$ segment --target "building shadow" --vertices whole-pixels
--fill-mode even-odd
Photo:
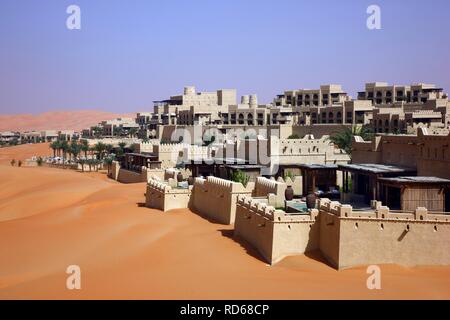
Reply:
[[[263,262],[266,264],[268,264],[267,262],[257,250],[249,243],[240,237],[238,236],[234,236],[234,229],[228,230],[230,229],[221,229],[223,230],[219,230],[223,236],[232,240],[238,244],[245,250],[247,254],[254,258]]]

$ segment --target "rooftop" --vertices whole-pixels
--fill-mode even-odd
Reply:
[[[407,173],[416,172],[416,170],[411,168],[404,167],[392,165],[374,164],[342,164],[338,166],[340,170],[341,169],[352,171],[361,171],[369,173],[377,174],[388,173]]]
[[[450,180],[437,177],[425,176],[403,176],[405,177],[385,178],[381,178],[380,181],[384,181],[389,182],[401,184],[450,184]]]

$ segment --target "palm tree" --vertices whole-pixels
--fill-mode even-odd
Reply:
[[[94,146],[94,150],[97,152],[97,156],[98,160],[102,160],[103,158],[103,153],[105,152],[106,148],[106,144],[102,143],[103,142],[99,142]]]
[[[365,140],[371,140],[374,135],[373,131],[369,127],[363,126],[354,126],[350,128],[345,128],[345,129],[334,134],[329,137],[329,140],[341,149],[344,150],[351,158],[352,150],[352,141],[354,136],[361,136]]]
[[[69,150],[69,145],[67,141],[65,140],[60,143],[60,149],[61,149],[63,153],[63,157],[65,161],[67,153]]]
[[[81,146],[82,145],[78,144],[75,140],[71,142],[70,146],[69,150],[70,149],[71,154],[73,154],[75,161],[76,161],[78,157],[81,152]]]
[[[130,138],[131,138],[135,137],[138,131],[138,129],[136,128],[131,128],[129,131]]]
[[[113,135],[119,136],[119,137],[123,135],[124,134],[124,130],[123,127],[119,127],[114,130],[114,134]]]
[[[81,139],[81,151],[83,151],[85,155],[86,160],[87,158],[87,154],[89,150],[89,146],[88,141],[83,139],[82,141]]]
[[[121,141],[118,145],[119,147],[118,151],[118,155],[122,156],[124,154],[125,146],[126,148],[126,143],[122,142]]]
[[[113,152],[114,146],[110,144],[106,144],[105,148],[108,155],[109,155]]]
[[[108,175],[110,174],[110,170],[113,162],[115,160],[115,156],[111,154],[106,157],[105,157],[104,161],[104,164],[108,165],[107,166]]]
[[[60,146],[59,141],[55,141],[51,143],[50,146],[50,147],[53,151],[54,159],[56,156],[56,151],[59,150]]]
[[[87,160],[85,159],[79,159],[78,162],[81,166],[82,173],[83,171],[84,173],[84,165],[86,164]]]
[[[97,126],[92,129],[95,139],[96,138],[102,137],[101,136],[103,132],[102,128],[98,126]]]

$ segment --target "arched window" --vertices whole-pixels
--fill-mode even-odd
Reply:
[[[241,112],[238,116],[238,120],[239,124],[244,124],[244,116]]]
[[[252,114],[248,114],[247,117],[247,119],[248,125],[252,125],[254,124],[253,121],[253,116]]]

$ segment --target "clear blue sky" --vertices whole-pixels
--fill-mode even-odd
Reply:
[[[93,109],[118,112],[127,112],[151,110],[153,101],[180,93],[184,85],[196,85],[198,89],[204,91],[222,88],[237,88],[239,94],[258,93],[261,102],[270,102],[275,95],[285,89],[314,88],[327,83],[339,83],[353,96],[363,88],[365,82],[382,81],[399,84],[408,84],[412,82],[433,82],[450,91],[450,0],[369,0],[316,0],[312,1],[290,0],[163,0],[159,1],[145,0],[0,0],[0,113],[33,113],[61,109]],[[71,4],[80,5],[82,14],[82,28],[79,32],[66,29],[66,8]],[[366,9],[371,4],[378,4],[382,10],[382,30],[370,31],[366,28]]]

